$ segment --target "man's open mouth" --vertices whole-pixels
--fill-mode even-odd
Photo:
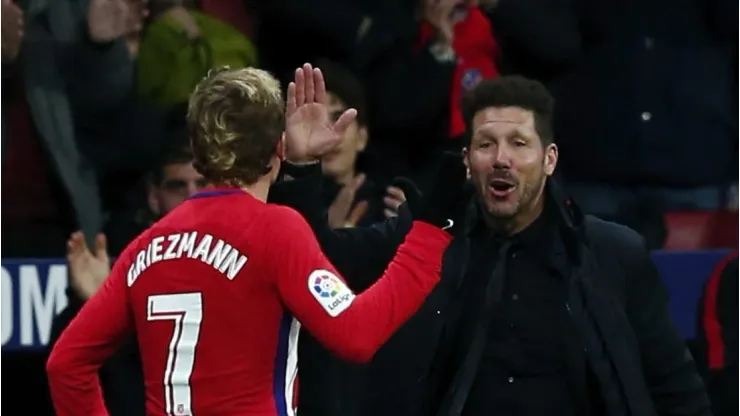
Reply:
[[[503,198],[508,196],[514,191],[516,187],[515,183],[507,180],[500,179],[496,179],[489,182],[489,190],[493,196],[499,198]]]

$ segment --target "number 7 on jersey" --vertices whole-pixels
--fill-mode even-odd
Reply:
[[[189,293],[154,295],[148,296],[148,304],[147,317],[148,321],[163,320],[170,320],[174,321],[173,333],[170,341],[163,381],[164,386],[166,411],[168,415],[190,415],[192,407],[190,380],[193,369],[195,352],[199,337],[200,328],[203,316],[202,303],[202,294],[197,293]]]

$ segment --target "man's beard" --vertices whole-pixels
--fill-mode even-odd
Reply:
[[[514,209],[510,211],[489,210],[485,203],[485,197],[478,192],[477,199],[485,218],[487,224],[497,232],[502,234],[507,235],[517,226],[516,221],[523,214],[534,208],[538,200],[541,196],[546,176],[544,172],[533,182],[518,182],[518,186],[521,186],[521,194],[517,194],[517,199],[514,205]],[[487,192],[487,186],[484,191]],[[515,192],[519,191],[518,188]]]

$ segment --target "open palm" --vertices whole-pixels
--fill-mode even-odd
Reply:
[[[344,132],[351,124],[355,118],[357,113],[355,109],[347,109],[335,123],[331,122],[328,110],[325,104],[326,90],[323,75],[318,68],[314,68],[309,64],[305,64],[302,68],[296,69],[295,80],[289,84],[287,95],[286,128],[286,156],[289,161],[310,161],[318,159],[340,143]]]
[[[90,298],[99,288],[107,277],[110,271],[110,262],[106,246],[106,240],[104,234],[99,234],[96,238],[94,252],[91,252],[87,245],[83,234],[79,231],[72,234],[68,240],[67,257],[70,279],[70,284],[75,291],[81,298],[86,299]]]

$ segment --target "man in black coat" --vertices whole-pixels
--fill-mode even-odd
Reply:
[[[557,164],[558,150],[552,139],[552,98],[541,84],[519,77],[505,77],[480,83],[466,100],[466,119],[472,136],[463,157],[477,195],[464,217],[452,219],[463,224],[445,255],[442,281],[419,311],[376,356],[368,371],[364,409],[368,415],[494,415],[710,415],[709,401],[690,355],[669,317],[667,295],[640,235],[627,228],[581,214],[576,205],[562,195],[551,176]],[[374,227],[330,231],[311,193],[317,191],[304,180],[300,191],[285,200],[304,214],[315,229],[325,251],[357,290],[371,283],[376,276],[361,271],[381,271],[406,232],[407,214]],[[318,172],[304,167],[307,178]],[[442,169],[456,169],[446,162]],[[451,196],[460,191],[450,188]]]

